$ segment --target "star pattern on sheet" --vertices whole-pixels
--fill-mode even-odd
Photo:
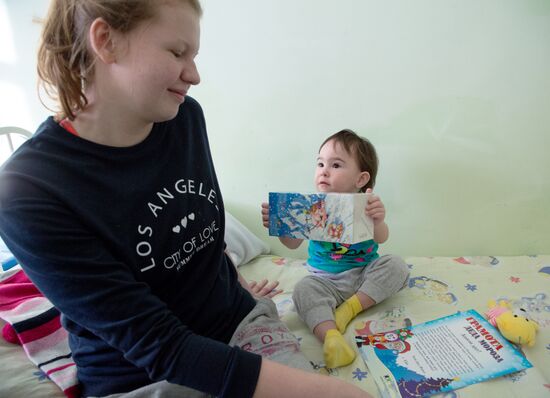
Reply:
[[[473,292],[477,291],[477,285],[468,283],[468,284],[465,285],[466,290]]]
[[[518,283],[522,280],[518,277],[511,276],[510,279],[511,282],[514,283]]]
[[[356,368],[356,370],[352,372],[353,376],[353,379],[356,379],[360,381],[364,378],[366,378],[368,374],[368,372],[364,371],[362,371],[358,368]]]
[[[49,380],[49,378],[47,374],[40,370],[33,372],[33,375],[37,377],[39,381],[48,380]]]

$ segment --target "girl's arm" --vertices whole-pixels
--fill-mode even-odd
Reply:
[[[280,242],[288,248],[290,249],[294,249],[298,248],[301,244],[303,240],[301,239],[292,238],[288,237],[279,237]]]
[[[267,359],[262,357],[262,363],[256,388],[253,398],[278,398],[282,396],[286,398],[292,398],[315,397],[320,398],[324,397],[355,398],[372,398],[371,395],[355,386],[340,379],[333,377],[316,374],[289,367]]]
[[[285,246],[290,249],[294,249],[298,248],[301,244],[303,240],[302,239],[298,239],[287,237],[279,237],[280,242]],[[263,202],[261,205],[262,222],[265,228],[269,228],[269,210],[268,203]]]

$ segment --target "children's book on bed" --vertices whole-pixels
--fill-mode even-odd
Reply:
[[[364,193],[309,193],[269,192],[269,235],[274,236],[284,236],[301,239],[351,244],[372,239],[374,229],[372,219],[365,214],[365,210],[368,195]]]
[[[423,397],[464,387],[476,383],[532,367],[531,363],[509,342],[475,310],[468,310],[410,327],[383,333],[356,336],[356,342],[362,357],[383,397]]]

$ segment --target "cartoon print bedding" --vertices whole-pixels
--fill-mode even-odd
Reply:
[[[540,326],[534,347],[522,347],[523,352],[534,366],[529,369],[504,377],[466,387],[446,394],[447,398],[492,397],[539,397],[550,396],[550,255],[506,257],[494,256],[470,257],[411,257],[405,259],[412,271],[408,287],[389,299],[360,314],[349,326],[344,336],[352,343],[356,334],[370,334],[406,327],[465,310],[474,309],[482,314],[487,311],[489,300],[507,299],[514,308],[523,308]],[[304,266],[305,260],[267,255],[259,255],[246,264],[240,266],[239,270],[247,280],[259,280],[264,278],[279,280],[284,292],[274,298],[280,315],[299,340],[303,351],[318,371],[342,378],[358,385],[378,397],[378,392],[367,367],[359,355],[350,366],[337,369],[327,369],[323,363],[322,347],[296,314],[291,297],[294,284],[307,273]],[[0,396],[51,397],[67,397],[57,385],[29,359],[22,346],[10,343],[0,337],[0,371],[2,375],[0,386]],[[0,329],[6,322],[0,318]]]
[[[522,346],[522,351],[534,367],[508,376],[469,386],[465,388],[447,393],[446,397],[537,397],[550,396],[550,255],[509,257],[489,256],[467,257],[410,257],[405,259],[410,268],[411,274],[408,287],[389,299],[360,314],[350,325],[344,336],[351,344],[355,334],[373,334],[409,326],[470,309],[475,309],[481,314],[487,313],[489,300],[509,300],[514,308],[523,308],[540,326],[534,347]],[[304,352],[319,370],[355,383],[377,396],[378,390],[369,374],[369,370],[359,355],[351,365],[337,369],[326,369],[323,363],[322,346],[311,333],[295,312],[292,300],[292,286],[307,273],[304,267],[305,260],[263,255],[238,269],[247,280],[257,280],[262,278],[279,279],[284,292],[274,298],[282,318],[298,337]]]

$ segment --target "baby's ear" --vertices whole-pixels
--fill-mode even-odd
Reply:
[[[363,172],[361,172],[356,182],[356,187],[359,189],[363,188],[370,180],[370,173],[369,173],[365,171]]]

